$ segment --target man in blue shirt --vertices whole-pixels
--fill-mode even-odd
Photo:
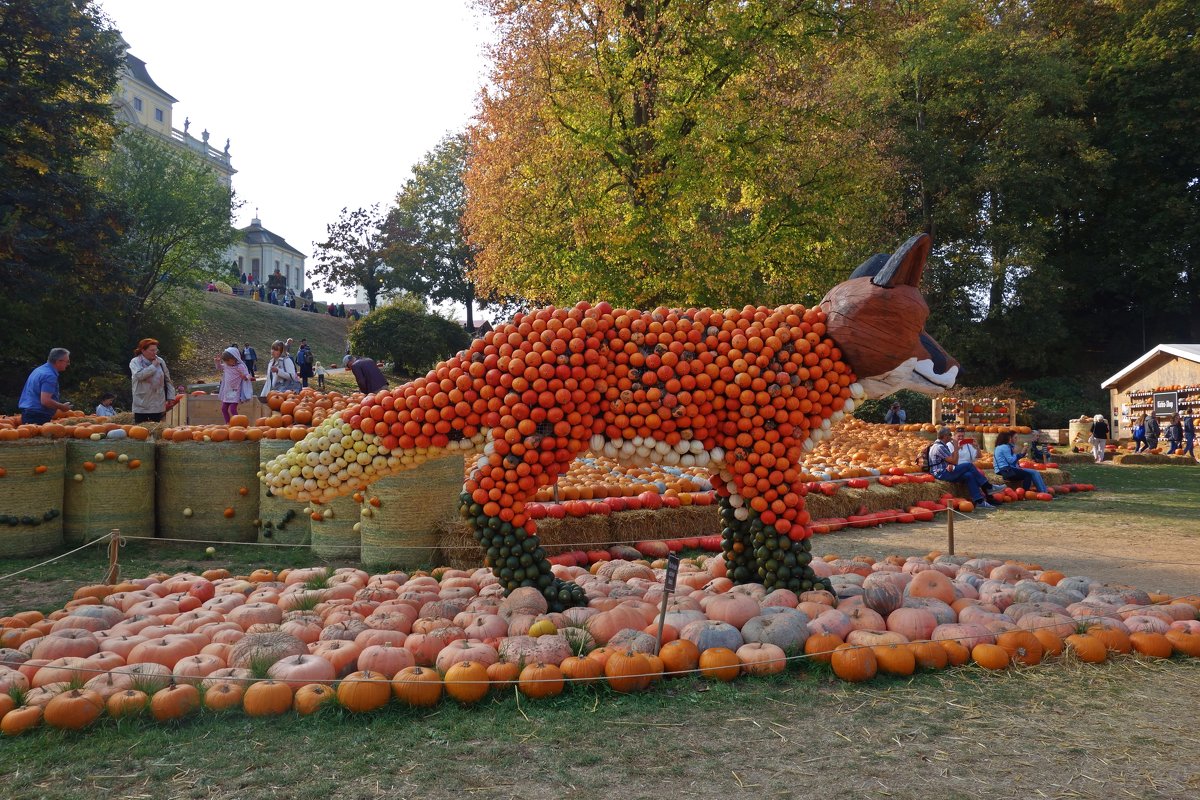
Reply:
[[[987,490],[1000,491],[1004,486],[993,486],[973,463],[959,463],[959,449],[951,444],[952,433],[948,427],[938,429],[937,440],[929,449],[929,460],[930,472],[939,480],[964,483],[968,488],[972,500],[977,508],[990,509],[996,507],[987,500]]]
[[[19,400],[19,406],[23,424],[42,424],[51,421],[56,411],[69,411],[72,404],[60,402],[59,385],[59,374],[67,368],[70,362],[70,352],[63,348],[54,348],[50,352],[46,363],[41,365],[32,371],[26,382]]]

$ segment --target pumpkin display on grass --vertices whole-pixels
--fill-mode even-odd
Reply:
[[[611,655],[604,664],[604,674],[611,689],[619,693],[631,693],[644,690],[651,684],[651,664],[642,653],[631,650],[619,650]]]
[[[870,647],[841,644],[833,651],[830,663],[835,675],[843,680],[851,682],[863,682],[874,678],[878,670],[877,658]]]
[[[1089,634],[1074,634],[1065,638],[1066,648],[1078,659],[1087,663],[1103,663],[1107,658],[1107,649],[1103,641]]]
[[[1027,666],[1035,666],[1042,661],[1044,650],[1040,641],[1033,633],[1023,630],[1011,630],[997,635],[997,645],[1006,650],[1012,663],[1017,663]]]
[[[741,662],[734,650],[723,647],[711,647],[700,652],[698,667],[700,673],[703,677],[724,682],[730,682],[737,678],[741,671]]]
[[[941,643],[930,641],[919,641],[909,643],[909,649],[913,652],[915,668],[925,670],[938,670],[945,669],[949,663],[949,655],[945,647]]]
[[[1171,642],[1166,635],[1158,632],[1139,631],[1130,634],[1129,639],[1134,651],[1143,656],[1155,658],[1170,658],[1173,654],[1174,650]]]
[[[666,677],[677,677],[695,671],[698,667],[700,653],[695,644],[689,640],[677,639],[662,646],[658,654],[663,663],[663,672]]]
[[[43,717],[43,708],[39,706],[27,706],[11,710],[0,719],[0,733],[7,736],[17,736],[40,725]]]
[[[492,684],[493,688],[500,689],[515,687],[520,674],[521,666],[518,662],[497,662],[487,667],[488,680]]]
[[[584,685],[598,682],[604,675],[606,665],[597,660],[581,656],[571,656],[563,660],[559,667],[563,674],[565,680],[572,685]]]
[[[990,670],[999,670],[1007,668],[1010,664],[1010,654],[1009,650],[997,644],[981,643],[975,645],[971,650],[971,659],[982,668]]]

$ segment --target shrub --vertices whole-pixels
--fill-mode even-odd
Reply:
[[[438,362],[470,345],[470,337],[460,325],[453,321],[428,310],[414,297],[401,297],[377,308],[352,326],[350,333],[350,344],[354,353],[382,361],[388,361],[397,375],[421,375]]]

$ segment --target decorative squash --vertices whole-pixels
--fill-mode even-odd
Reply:
[[[878,671],[885,674],[900,676],[912,675],[916,667],[915,655],[910,647],[906,644],[897,644],[877,645],[870,648],[876,659]]]
[[[204,693],[203,701],[205,708],[211,711],[218,712],[240,708],[245,692],[243,685],[234,681],[221,680],[207,688]]]
[[[443,690],[442,680],[435,671],[426,667],[415,666],[402,669],[393,679],[391,685],[394,696],[408,705],[416,707],[432,707],[440,701]]]
[[[642,653],[631,650],[616,651],[609,657],[604,666],[604,673],[610,687],[615,691],[621,693],[630,693],[643,690],[649,686],[651,678],[650,673],[651,665]]]
[[[949,666],[961,666],[970,661],[971,655],[971,651],[962,643],[955,640],[948,639],[937,642],[946,650]]]
[[[1028,666],[1035,666],[1041,662],[1044,650],[1041,643],[1034,634],[1026,630],[1011,630],[997,635],[997,645],[1003,648],[1008,652],[1010,661]]]
[[[818,663],[831,664],[833,652],[845,642],[839,637],[830,633],[819,633],[811,636],[805,642],[804,651],[811,661]]]
[[[188,684],[177,684],[168,686],[155,692],[151,698],[150,709],[152,715],[156,721],[162,722],[181,718],[197,710],[200,706],[200,693],[196,686]]]
[[[947,576],[934,569],[927,569],[913,575],[913,580],[907,585],[907,594],[912,597],[935,598],[950,605],[956,599],[953,583]]]
[[[316,713],[337,696],[333,689],[325,684],[314,683],[303,686],[296,690],[293,701],[293,710],[299,714],[305,716]]]
[[[1067,637],[1065,641],[1067,648],[1080,660],[1089,663],[1103,663],[1107,657],[1107,648],[1101,640],[1089,634],[1074,634]]]
[[[518,682],[518,688],[521,693],[532,699],[551,697],[560,695],[563,689],[563,674],[558,666],[538,662],[526,666],[521,672]]]
[[[1053,631],[1045,628],[1040,628],[1032,631],[1033,635],[1037,638],[1043,649],[1043,659],[1058,656],[1062,654],[1064,647],[1064,643],[1063,638]]]
[[[835,649],[830,662],[834,672],[840,679],[852,682],[862,682],[872,679],[876,675],[878,668],[877,660],[871,648],[842,644]]]
[[[255,717],[278,716],[292,708],[293,694],[291,687],[286,682],[271,680],[264,680],[252,684],[245,690],[242,700],[243,711],[248,715]]]
[[[1173,653],[1172,643],[1164,634],[1155,632],[1139,631],[1128,636],[1134,650],[1141,655],[1156,658],[1170,658]]]
[[[44,707],[44,721],[50,726],[65,730],[79,730],[89,725],[99,717],[105,706],[104,701],[98,693],[87,689],[76,689],[58,694]]]
[[[974,646],[971,651],[972,660],[977,664],[985,669],[998,670],[1008,667],[1010,662],[1009,650],[995,644],[982,643]]]
[[[348,676],[337,685],[337,697],[340,704],[350,711],[359,713],[373,711],[386,705],[392,695],[388,677],[382,674],[368,671],[357,671]]]
[[[736,654],[741,664],[741,669],[744,674],[753,675],[771,675],[783,672],[788,664],[785,652],[778,645],[762,642],[752,642],[744,645],[737,650]]]
[[[911,642],[908,646],[913,655],[916,668],[927,670],[940,670],[946,668],[949,662],[949,656],[947,650],[941,643],[929,641]]]
[[[702,651],[700,655],[698,665],[700,673],[703,677],[727,682],[733,681],[741,672],[741,662],[735,651],[724,647],[713,647]]]
[[[489,681],[494,688],[501,689],[515,686],[521,672],[521,665],[514,662],[498,662],[487,667],[487,673]]]
[[[688,640],[678,639],[662,646],[658,654],[663,663],[664,673],[667,677],[677,676],[694,671],[698,667],[700,653],[695,644]]]
[[[0,733],[7,736],[14,736],[19,735],[41,724],[44,709],[40,706],[32,706],[28,705],[8,712],[0,722]]]
[[[1134,648],[1129,634],[1119,628],[1100,625],[1094,625],[1087,628],[1087,633],[1102,642],[1108,651],[1123,654],[1130,654]]]
[[[589,684],[598,682],[604,675],[605,665],[594,659],[578,656],[570,656],[559,665],[565,679],[575,685]]]
[[[480,701],[486,696],[489,689],[488,672],[488,665],[475,661],[462,661],[452,666],[447,670],[443,679],[444,690],[447,695],[461,703],[469,705]]]

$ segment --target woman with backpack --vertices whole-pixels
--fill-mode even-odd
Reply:
[[[1142,415],[1132,429],[1132,437],[1134,445],[1134,452],[1138,453],[1148,449],[1146,438],[1146,416]]]

